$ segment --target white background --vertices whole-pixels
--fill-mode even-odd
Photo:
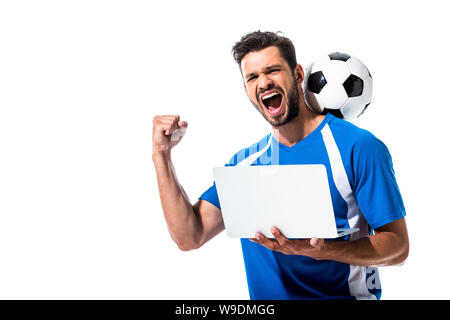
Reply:
[[[355,124],[371,131],[389,147],[406,207],[411,246],[410,256],[405,265],[380,269],[384,299],[450,298],[448,269],[449,191],[448,119],[449,51],[447,36],[450,25],[443,1],[345,1],[210,1],[1,1],[0,9],[0,299],[23,299],[176,299],[249,299],[239,241],[222,234],[197,251],[180,252],[170,239],[161,210],[151,155],[152,119],[154,115],[177,113],[190,123],[187,134],[173,155],[178,177],[193,202],[212,182],[212,167],[222,165],[239,149],[257,141],[270,129],[247,100],[239,72],[230,53],[232,44],[247,32],[258,30],[281,31],[295,43],[299,62],[305,66],[321,55],[336,51],[347,52],[360,58],[369,68],[374,79],[374,92],[371,107]]]

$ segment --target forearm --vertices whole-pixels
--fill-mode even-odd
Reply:
[[[172,238],[181,249],[191,249],[196,247],[199,240],[199,236],[201,228],[200,220],[194,210],[192,205],[182,187],[178,181],[176,175],[175,170],[171,161],[170,153],[153,153],[152,157],[155,167],[163,213],[168,226],[169,232]]]
[[[408,247],[402,239],[397,234],[390,232],[380,232],[373,235],[364,237],[360,239],[352,241],[325,241],[319,251],[314,253],[312,257],[321,260],[331,260],[354,265],[367,266],[384,266],[401,264],[406,258],[408,254]]]

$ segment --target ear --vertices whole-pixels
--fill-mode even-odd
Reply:
[[[298,63],[294,71],[295,73],[295,77],[298,83],[302,83],[304,79],[304,71],[301,65],[299,64]]]
[[[247,87],[245,81],[243,83],[244,89],[246,94],[248,95],[248,92]]]

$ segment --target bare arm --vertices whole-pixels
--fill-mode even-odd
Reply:
[[[171,158],[171,148],[175,146],[181,140],[182,136],[175,140],[171,139],[173,132],[177,129],[186,129],[188,123],[180,121],[180,117],[176,115],[169,115],[167,116],[156,116],[153,121],[153,152],[152,156],[155,167],[162,207],[169,231],[172,238],[181,250],[190,250],[198,248],[223,230],[224,226],[221,213],[218,208],[206,201],[200,200],[193,206],[178,180],[175,171]]]
[[[409,242],[405,219],[402,218],[379,228],[375,230],[375,234],[354,241],[338,242],[325,242],[317,257],[320,259],[330,259],[336,261],[355,265],[370,266],[382,266],[397,265],[403,263],[406,259],[409,253]]]
[[[367,266],[380,266],[397,265],[403,263],[406,259],[409,253],[409,242],[405,219],[402,218],[379,228],[375,230],[375,234],[353,241],[325,241],[321,239],[291,240],[286,238],[274,227],[272,231],[275,238],[274,240],[266,238],[260,233],[256,234],[256,238],[251,240],[264,246],[272,250],[279,251],[285,254],[295,254],[308,256],[320,260],[331,260],[354,265]]]

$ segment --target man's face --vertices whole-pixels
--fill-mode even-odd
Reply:
[[[249,53],[241,60],[241,68],[244,80],[247,95],[254,106],[273,127],[281,126],[287,123],[297,116],[299,111],[299,92],[296,79],[285,60],[281,55],[277,47],[272,46],[261,50]]]

